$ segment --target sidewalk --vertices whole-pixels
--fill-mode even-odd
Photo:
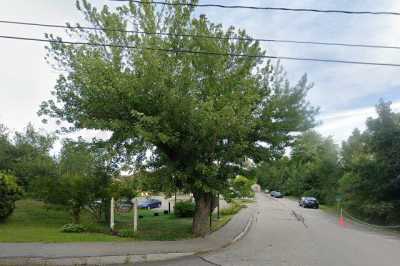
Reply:
[[[73,265],[97,265],[127,263],[170,259],[178,257],[191,255],[198,253],[213,251],[227,246],[241,238],[248,230],[252,222],[255,211],[255,204],[251,204],[247,208],[243,209],[237,214],[224,226],[219,230],[203,238],[199,238],[176,241],[143,241],[127,242],[123,243],[119,242],[73,243],[0,243],[0,265]]]

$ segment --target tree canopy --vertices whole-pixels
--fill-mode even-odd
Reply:
[[[196,17],[193,13],[194,7],[177,5],[159,7],[150,3],[130,3],[112,10],[106,6],[98,10],[86,1],[77,1],[77,7],[83,14],[88,23],[100,29],[93,32],[83,28],[71,28],[67,31],[72,37],[96,44],[118,44],[119,48],[99,45],[76,45],[54,42],[48,47],[49,57],[62,71],[54,89],[55,98],[43,103],[39,113],[65,121],[72,125],[71,130],[85,128],[111,131],[113,135],[107,143],[129,162],[134,160],[136,165],[163,173],[159,176],[179,185],[183,190],[192,192],[196,200],[196,213],[194,217],[193,230],[196,235],[203,235],[208,232],[208,206],[213,194],[225,190],[228,179],[234,175],[247,158],[256,162],[280,155],[293,139],[292,132],[303,131],[313,125],[315,111],[304,98],[310,87],[305,76],[294,86],[290,85],[280,67],[272,67],[271,62],[264,62],[258,57],[265,54],[258,42],[252,41],[245,31],[212,23],[203,15]],[[248,56],[223,56],[201,53],[202,51],[226,54],[242,54]],[[154,32],[166,32],[170,35],[142,34],[137,31]],[[205,35],[217,38],[192,37],[188,35]],[[48,35],[49,40],[60,40],[57,36]],[[174,52],[166,52],[159,49],[168,49]],[[190,54],[187,50],[201,52]],[[231,37],[246,37],[239,40]],[[151,157],[145,156],[151,150]]]
[[[264,187],[273,190],[280,190],[288,194],[296,196],[312,196],[317,197],[322,203],[330,203],[334,202],[337,189],[338,181],[341,175],[341,170],[338,164],[339,156],[339,150],[330,137],[326,138],[322,136],[314,131],[307,131],[299,136],[293,145],[290,153],[290,157],[285,157],[267,162],[265,162],[259,166],[256,172],[260,183]]]
[[[356,129],[347,141],[343,143],[342,158],[342,163],[345,173],[340,181],[340,191],[344,197],[344,203],[350,208],[360,214],[369,218],[373,221],[383,223],[400,222],[399,211],[400,207],[400,114],[392,112],[390,102],[381,101],[376,107],[378,117],[367,119],[367,128],[363,133]]]

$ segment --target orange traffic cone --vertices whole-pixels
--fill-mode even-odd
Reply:
[[[346,227],[345,221],[343,216],[340,216],[339,219],[339,225],[343,227]]]
[[[346,226],[345,220],[343,216],[342,209],[341,210],[341,211],[339,219],[339,225],[343,227],[347,227]]]

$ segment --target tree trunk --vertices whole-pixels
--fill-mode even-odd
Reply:
[[[104,218],[104,222],[107,223],[110,221],[110,216],[111,202],[110,204],[111,198],[103,198],[102,201],[103,205],[102,203]]]
[[[195,211],[193,219],[192,230],[194,236],[199,237],[197,236],[203,237],[210,232],[209,216],[210,214],[210,206],[212,199],[212,195],[211,193],[201,192],[195,192],[193,193],[195,200]]]
[[[79,224],[80,222],[80,216],[81,208],[77,206],[75,206],[74,208],[73,206],[72,213],[73,223],[75,224]]]

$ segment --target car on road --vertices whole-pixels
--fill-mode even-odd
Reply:
[[[162,204],[161,200],[155,199],[150,198],[138,203],[138,208],[143,209],[149,209],[160,208]]]
[[[301,197],[301,199],[299,201],[299,206],[300,206],[304,208],[313,208],[318,209],[319,207],[319,203],[317,199],[313,197]]]
[[[283,198],[283,194],[281,192],[275,191],[273,191],[270,193],[271,197],[278,198]]]

